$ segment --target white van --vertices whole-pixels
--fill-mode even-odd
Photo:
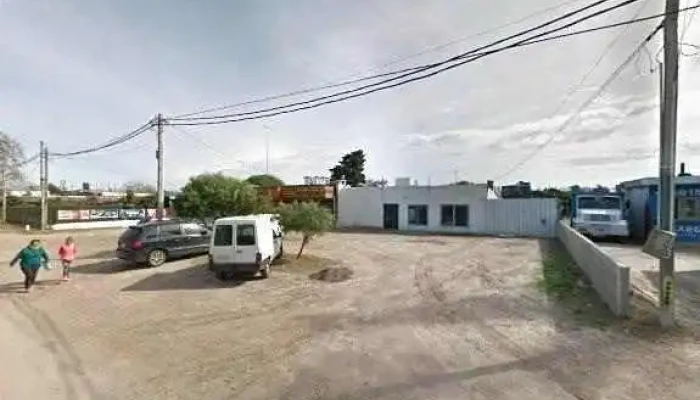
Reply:
[[[209,268],[222,280],[229,279],[236,274],[254,275],[259,272],[263,278],[269,278],[270,268],[273,260],[281,255],[282,249],[282,236],[279,224],[272,214],[253,215],[230,217],[218,219],[214,222],[214,227],[209,249]]]

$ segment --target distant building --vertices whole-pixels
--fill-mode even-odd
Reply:
[[[619,184],[629,204],[628,219],[631,236],[640,240],[644,240],[650,231],[656,226],[658,219],[658,201],[659,179],[655,177],[649,177],[623,182]],[[676,179],[675,202],[675,219],[674,224],[678,242],[700,242],[700,176],[692,176],[685,171],[685,165],[681,163],[681,170],[679,175]]]
[[[527,198],[532,197],[532,190],[530,182],[519,181],[519,182],[513,185],[505,185],[500,188],[500,194],[502,198]]]

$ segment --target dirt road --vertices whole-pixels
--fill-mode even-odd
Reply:
[[[81,399],[465,399],[695,399],[699,389],[700,344],[688,337],[658,337],[643,340],[613,322],[601,328],[582,325],[578,316],[547,297],[536,287],[541,275],[542,243],[537,240],[352,234],[330,234],[310,244],[307,252],[326,259],[320,266],[346,266],[355,272],[346,282],[330,283],[308,280],[311,268],[278,266],[269,280],[221,283],[208,274],[201,258],[177,261],[156,269],[129,269],[109,259],[114,241],[113,231],[75,235],[84,253],[71,283],[54,284],[58,271],[43,273],[44,284],[31,294],[17,293],[18,271],[0,268],[0,370],[12,372],[1,377],[0,399]],[[7,260],[27,238],[2,236],[1,258]],[[56,247],[59,237],[48,237],[49,247]]]

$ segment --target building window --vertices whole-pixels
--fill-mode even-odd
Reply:
[[[676,201],[676,217],[678,220],[693,221],[700,220],[700,198],[696,197],[678,197]]]
[[[469,227],[469,205],[441,205],[441,225],[446,226]]]
[[[428,205],[408,205],[408,225],[421,225],[423,226],[428,225]]]

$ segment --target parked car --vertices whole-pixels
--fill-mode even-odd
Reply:
[[[116,253],[118,258],[139,264],[144,264],[154,267],[160,266],[169,259],[190,256],[207,254],[211,235],[210,231],[202,224],[197,222],[176,220],[164,220],[162,221],[152,221],[133,226],[124,231],[118,240]]]
[[[258,273],[264,278],[268,278],[270,274],[270,268],[273,260],[281,255],[283,251],[281,228],[271,214],[257,214],[259,215],[240,216],[217,219],[214,224],[214,232],[211,238],[211,244],[209,250],[209,269],[213,271],[219,279],[226,280],[237,274],[246,275],[254,275]]]

